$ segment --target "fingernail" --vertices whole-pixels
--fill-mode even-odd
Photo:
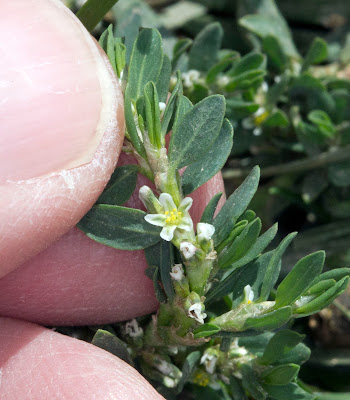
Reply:
[[[12,0],[1,5],[2,14],[0,51],[1,55],[0,64],[0,183],[30,179],[77,167],[91,161],[97,149],[110,120],[113,107],[113,87],[111,77],[95,43],[78,19],[58,0]]]

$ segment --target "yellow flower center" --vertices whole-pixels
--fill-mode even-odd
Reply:
[[[194,375],[193,380],[194,383],[200,386],[202,386],[204,387],[208,385],[210,380],[209,379],[208,374],[201,370],[197,370]]]
[[[257,116],[254,118],[254,122],[256,126],[260,126],[267,118],[269,116],[269,112],[267,111],[266,111],[261,114],[262,115]]]
[[[175,208],[171,211],[165,211],[165,215],[167,216],[166,221],[167,224],[171,225],[175,225],[179,224],[182,218],[182,213]]]

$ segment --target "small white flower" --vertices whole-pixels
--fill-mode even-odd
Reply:
[[[137,319],[132,319],[132,320],[127,322],[125,325],[125,333],[131,337],[138,337],[142,335],[143,334],[143,330],[138,324],[136,320]]]
[[[162,193],[159,198],[159,202],[163,209],[163,214],[148,214],[144,217],[146,221],[153,225],[159,226],[163,228],[160,234],[161,238],[167,241],[171,241],[174,235],[174,231],[178,228],[188,231],[192,231],[193,225],[192,218],[184,216],[187,212],[191,206],[193,201],[191,198],[187,197],[183,199],[178,208],[176,206],[171,195],[167,193]]]
[[[256,136],[260,136],[262,133],[262,129],[261,127],[257,127],[253,129],[253,135]]]
[[[210,240],[215,232],[215,228],[213,225],[206,223],[198,223],[197,226],[197,231],[198,241],[200,242],[204,241],[202,240],[208,241]]]
[[[225,76],[220,76],[217,80],[217,85],[222,88],[226,86],[229,82],[230,80],[228,76],[224,75]]]
[[[172,365],[164,360],[161,360],[160,362],[156,364],[156,367],[162,374],[167,375],[172,375],[173,370]]]
[[[161,113],[163,113],[165,111],[166,105],[164,102],[159,102],[159,108]]]
[[[198,81],[199,77],[200,79],[200,75],[199,71],[195,70],[189,70],[189,71],[182,74],[183,83],[184,87],[190,88],[192,87],[194,82]]]
[[[244,301],[248,303],[246,304],[250,304],[254,299],[254,293],[250,285],[246,285],[244,288]]]
[[[269,87],[267,83],[267,82],[264,81],[261,86],[261,90],[266,93],[267,91],[268,93],[268,89]]]
[[[180,243],[180,250],[186,260],[188,260],[193,257],[198,249],[193,244],[189,242],[184,241]]]
[[[184,276],[184,272],[181,264],[175,264],[172,268],[172,272],[170,272],[170,276],[176,281],[181,281]]]
[[[201,358],[200,363],[201,364],[203,365],[204,363],[206,371],[210,374],[213,374],[214,372],[217,360],[217,356],[214,354],[209,352],[205,352]]]
[[[189,307],[188,312],[189,317],[193,318],[198,322],[202,324],[204,324],[204,320],[207,316],[207,314],[203,312],[202,308],[204,308],[205,307],[201,304],[203,303],[196,303],[192,305]]]

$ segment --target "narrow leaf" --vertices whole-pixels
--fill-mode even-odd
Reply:
[[[218,136],[222,125],[225,112],[225,100],[223,96],[219,95],[214,95],[206,98],[194,106],[191,110],[186,113],[179,123],[174,126],[173,129],[169,146],[169,151],[170,165],[173,170],[189,165],[195,162],[205,155],[207,151],[212,145]]]
[[[208,323],[206,323],[195,329],[193,333],[194,333],[194,338],[196,339],[204,337],[207,337],[219,332],[221,328],[216,325]]]
[[[179,71],[177,71],[177,82],[175,86],[167,103],[161,123],[161,131],[163,136],[164,136],[170,131],[172,126],[171,122],[174,117],[174,113],[179,102],[180,97],[182,94],[182,84],[181,75]],[[190,106],[189,109],[191,108]]]
[[[176,390],[178,394],[181,393],[185,384],[190,377],[194,370],[198,361],[199,361],[201,355],[201,351],[194,351],[187,356],[182,369],[182,375]]]
[[[245,323],[244,326],[245,329],[266,330],[273,330],[278,328],[282,326],[287,323],[290,319],[292,315],[292,309],[289,305],[278,309],[274,311],[252,318],[248,318]]]
[[[200,71],[207,71],[216,63],[217,59],[218,52],[220,49],[223,36],[223,29],[219,23],[213,23],[208,25],[198,34],[194,40],[193,44],[189,53],[189,69],[194,69]]]
[[[76,15],[83,24],[88,31],[91,32],[107,13],[117,2],[119,0],[103,0],[105,1],[97,0],[88,0],[79,10]]]
[[[322,271],[325,258],[325,254],[324,251],[319,251],[303,258],[297,263],[278,287],[276,297],[276,308],[292,304],[300,296],[310,287],[313,281]]]
[[[215,212],[217,208],[219,202],[222,196],[222,192],[219,192],[210,200],[205,209],[202,215],[201,220],[200,222],[212,224],[213,222]]]
[[[95,334],[92,340],[92,344],[107,351],[112,354],[118,357],[124,361],[132,366],[134,366],[132,359],[127,348],[127,344],[120,339],[116,336],[109,332],[101,329],[99,329]]]
[[[166,55],[163,56],[163,61],[161,70],[158,79],[156,83],[157,90],[159,97],[159,101],[165,103],[167,99],[169,91],[169,87],[171,74],[171,63],[169,57]]]
[[[229,121],[225,119],[218,137],[217,138],[211,147],[203,157],[198,161],[188,166],[184,172],[181,179],[184,195],[186,196],[204,184],[221,170],[230,154],[233,142],[233,128]]]
[[[334,286],[327,290],[325,292],[306,304],[294,310],[294,315],[302,317],[318,312],[332,303],[335,298],[345,291],[350,279],[349,277],[346,277],[341,280],[337,282]]]
[[[266,270],[264,282],[263,282],[259,299],[259,301],[266,301],[270,294],[271,289],[273,288],[277,281],[280,271],[281,265],[280,261],[284,253],[290,244],[297,234],[296,232],[290,234],[280,243],[278,247],[274,250],[273,255]]]
[[[170,274],[173,263],[173,251],[171,243],[164,240],[161,241],[160,264],[160,271],[161,281],[163,285],[166,294],[170,301],[172,301],[174,297],[174,290]]]
[[[124,165],[116,168],[111,177],[105,189],[98,199],[96,204],[123,205],[130,197],[134,191],[136,186],[138,170],[138,165]]]
[[[146,213],[140,210],[133,209],[119,206],[114,206],[101,204],[93,207],[82,219],[77,226],[90,238],[98,242],[114,248],[125,250],[132,250],[143,249],[157,243],[160,239],[160,234],[161,228],[150,224],[144,220]]]
[[[258,186],[260,174],[260,169],[256,166],[245,180],[233,193],[228,199],[214,220],[214,225],[216,230],[213,239],[216,246],[222,242],[230,233],[240,215],[245,211],[256,191]]]

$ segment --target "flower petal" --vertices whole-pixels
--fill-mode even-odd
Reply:
[[[176,210],[177,208],[171,195],[167,193],[161,193],[159,197],[159,201],[163,207],[166,211],[171,211],[175,208]]]
[[[193,201],[193,199],[189,197],[187,197],[183,199],[180,204],[178,210],[179,211],[183,213],[189,210],[189,209],[192,205]]]
[[[187,217],[183,217],[180,222],[177,226],[178,226],[178,228],[188,231],[191,231],[193,227],[193,222],[191,218]]]
[[[174,233],[174,232],[177,227],[176,225],[165,225],[160,234],[160,237],[165,240],[167,241],[171,241],[173,239]]]
[[[197,235],[202,237],[206,239],[206,240],[210,240],[211,238],[215,232],[215,228],[213,225],[206,223],[198,223],[197,226]]]
[[[163,227],[166,223],[166,216],[163,214],[148,214],[144,217],[147,222],[153,225]]]

